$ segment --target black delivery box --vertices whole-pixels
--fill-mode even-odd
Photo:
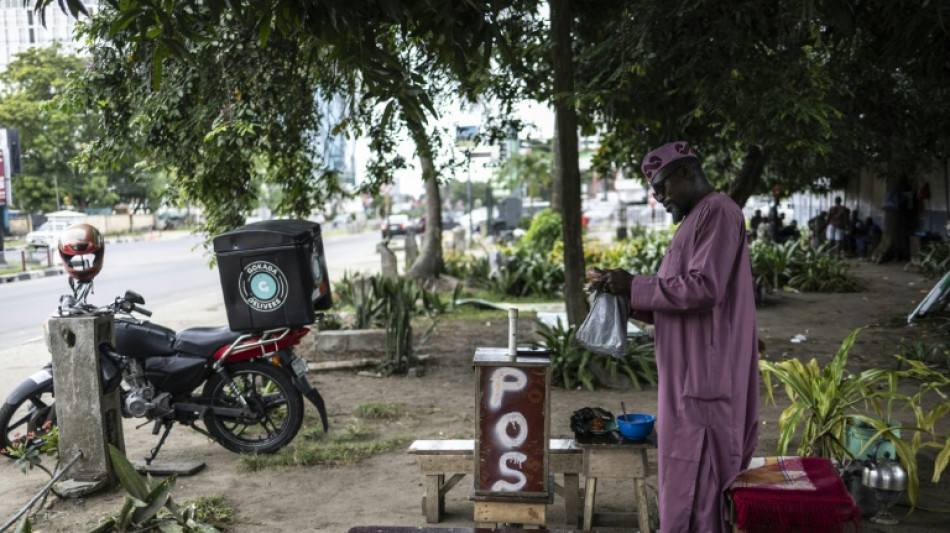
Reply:
[[[303,220],[269,220],[246,225],[213,238],[213,247],[217,260],[229,325],[232,331],[253,332],[286,327],[300,327],[315,322],[315,312],[329,309],[332,305],[328,275],[325,264],[320,224]]]

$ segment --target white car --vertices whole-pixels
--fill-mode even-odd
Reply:
[[[51,219],[41,225],[38,229],[31,232],[26,235],[26,246],[35,248],[46,247],[56,247],[61,234],[68,226],[79,221],[79,219],[67,220],[69,219]]]

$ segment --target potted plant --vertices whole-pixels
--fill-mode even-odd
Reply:
[[[908,475],[908,496],[911,506],[915,506],[919,488],[917,454],[924,446],[939,449],[932,480],[937,483],[950,458],[950,435],[937,435],[935,429],[936,422],[950,411],[950,401],[942,390],[950,386],[950,379],[919,362],[900,358],[906,367],[900,370],[886,369],[869,369],[854,375],[846,369],[847,357],[861,328],[857,328],[845,339],[831,361],[822,369],[814,358],[806,364],[795,358],[779,362],[763,361],[759,363],[767,391],[767,401],[774,401],[774,378],[783,385],[791,403],[782,413],[779,420],[780,433],[777,454],[785,455],[800,425],[802,429],[798,451],[800,455],[823,457],[838,460],[856,455],[845,445],[845,433],[850,426],[864,426],[874,428],[874,433],[858,452],[859,457],[881,436],[891,443]],[[894,407],[913,412],[915,425],[892,425],[891,414]],[[925,410],[923,399],[932,394],[937,398],[931,410]],[[905,390],[915,388],[906,384],[916,385],[915,393],[900,392],[902,382]],[[911,437],[909,442],[901,439],[900,430]]]

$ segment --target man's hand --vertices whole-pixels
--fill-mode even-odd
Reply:
[[[587,278],[588,282],[585,288],[588,292],[593,292],[598,290],[607,293],[625,296],[629,296],[633,275],[622,269],[614,269],[606,271],[600,269],[596,267],[591,267],[587,273]]]

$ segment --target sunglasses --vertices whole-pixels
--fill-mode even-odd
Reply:
[[[667,183],[672,177],[680,173],[685,167],[680,167],[670,172],[662,174],[659,179],[658,179],[651,184],[655,195],[665,196],[665,191]]]

